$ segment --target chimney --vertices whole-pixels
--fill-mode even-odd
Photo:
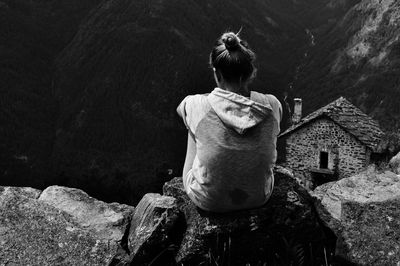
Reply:
[[[299,123],[302,117],[302,99],[300,98],[295,98],[294,101],[294,110],[292,118],[292,123],[293,125]]]

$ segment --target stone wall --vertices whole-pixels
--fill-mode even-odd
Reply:
[[[289,134],[286,140],[286,159],[287,167],[293,170],[295,177],[301,179],[307,188],[313,187],[313,175],[309,169],[320,169],[320,152],[328,152],[328,169],[334,173],[333,178],[338,179],[345,178],[357,173],[362,169],[369,164],[369,160],[371,151],[353,136],[347,132],[334,122],[327,118],[321,118],[296,130]]]

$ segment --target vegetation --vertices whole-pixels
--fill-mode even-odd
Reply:
[[[396,131],[399,127],[399,106],[400,96],[398,72],[400,66],[398,52],[399,40],[395,38],[399,33],[399,29],[396,25],[399,17],[400,7],[398,2],[391,4],[386,10],[379,1],[366,1],[349,10],[347,14],[329,27],[325,28],[318,27],[313,30],[316,36],[316,46],[309,49],[309,55],[299,73],[299,77],[294,83],[292,95],[306,99],[303,110],[307,113],[334,100],[340,96],[344,96],[379,121],[382,127],[389,131]],[[370,48],[361,53],[363,46]]]
[[[185,1],[156,3],[139,1],[110,1],[99,4],[99,0],[69,1],[47,1],[5,0],[0,9],[0,41],[3,48],[0,54],[0,92],[0,123],[0,142],[4,144],[4,158],[0,170],[2,185],[28,185],[43,189],[46,185],[61,184],[82,188],[97,197],[107,201],[118,201],[135,205],[145,192],[158,190],[163,180],[158,173],[163,164],[179,176],[183,163],[187,132],[175,112],[176,105],[188,94],[209,92],[215,85],[207,63],[208,53],[218,35],[228,29],[237,30],[242,27],[246,38],[257,52],[259,65],[259,78],[253,86],[265,91],[278,92],[290,74],[291,63],[297,56],[296,52],[286,53],[305,38],[300,27],[291,16],[296,14],[296,7],[291,3],[256,1],[249,3],[226,0],[220,3],[205,1]]]
[[[285,237],[272,232],[269,233],[271,245],[265,246],[263,255],[255,258],[251,253],[247,255],[253,261],[258,261],[255,263],[246,262],[246,266],[262,266],[266,265],[271,266],[331,266],[346,265],[343,261],[333,256],[335,247],[335,238],[332,232],[326,231],[330,238],[321,239],[317,239],[313,241],[300,241],[299,236],[287,239]],[[238,265],[231,257],[231,251],[233,243],[229,235],[227,239],[215,238],[210,244],[210,248],[207,255],[199,265],[204,266],[231,266]],[[178,266],[179,264],[174,263],[174,249],[178,247],[171,246],[164,250],[154,258],[150,265],[153,266],[163,265]]]
[[[103,3],[98,0],[73,1],[69,0],[49,1],[3,0],[0,4],[0,137],[2,160],[0,164],[1,185],[35,186],[42,189],[51,184],[62,184],[81,188],[106,201],[117,201],[133,204],[147,191],[160,191],[166,169],[173,169],[175,176],[180,174],[185,152],[186,130],[175,113],[175,107],[188,94],[209,92],[215,86],[207,64],[208,52],[215,38],[225,30],[243,28],[243,34],[257,53],[259,73],[252,89],[276,94],[281,100],[294,76],[298,76],[290,96],[303,96],[305,112],[314,110],[341,95],[348,96],[353,102],[379,119],[385,128],[398,128],[399,118],[398,41],[390,42],[399,30],[390,23],[399,8],[397,2],[384,14],[377,30],[367,38],[374,48],[370,57],[355,62],[350,57],[343,55],[339,59],[338,71],[331,71],[337,56],[365,23],[364,15],[375,16],[371,7],[362,14],[350,10],[350,15],[343,17],[357,1],[275,1],[240,2],[228,0],[218,3],[207,1],[184,1],[156,3],[139,1],[114,1]],[[369,60],[387,46],[387,57],[379,67],[372,69]],[[309,29],[316,37],[316,46],[311,47],[305,29]],[[288,124],[284,121],[282,129]]]

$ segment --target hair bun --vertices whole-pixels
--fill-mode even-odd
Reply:
[[[232,51],[236,50],[240,45],[240,40],[238,36],[232,32],[230,32],[223,34],[222,39],[222,40],[224,43],[227,50]]]

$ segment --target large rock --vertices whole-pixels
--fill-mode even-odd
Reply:
[[[328,183],[316,188],[313,193],[316,208],[323,222],[330,227],[337,237],[336,254],[349,262],[361,265],[397,265],[400,261],[400,182],[400,176],[388,171],[379,174],[373,167],[360,174],[334,182]]]
[[[132,207],[113,204],[109,205],[102,202],[93,200],[84,193],[78,190],[56,187],[51,188],[44,194],[37,190],[28,188],[0,187],[0,265],[108,265],[112,263],[116,264],[123,258],[126,252],[121,245],[122,235],[117,236],[114,230],[124,231],[124,221],[130,219]],[[109,233],[106,225],[99,231],[98,225],[89,219],[90,214],[107,221],[107,213],[112,213]],[[89,214],[88,223],[84,224],[83,220],[86,206]],[[64,200],[72,205],[68,207],[61,204]],[[115,224],[116,220],[115,216],[121,218],[120,224]],[[74,212],[74,205],[77,205],[77,213]],[[105,211],[95,212],[104,208]],[[88,206],[93,207],[90,211]],[[112,229],[112,225],[116,228]]]
[[[275,186],[272,196],[266,205],[258,209],[242,211],[226,214],[219,214],[202,211],[194,205],[184,192],[181,178],[175,178],[164,185],[164,195],[175,197],[178,201],[179,208],[184,215],[186,227],[176,253],[176,261],[185,265],[198,265],[202,263],[220,265],[244,265],[248,263],[255,265],[261,263],[287,265],[299,265],[305,261],[311,246],[316,254],[323,247],[322,243],[324,235],[317,221],[317,217],[312,205],[311,196],[285,171],[277,169],[275,173]]]
[[[400,151],[397,155],[392,158],[391,159],[389,163],[389,164],[393,171],[394,172],[397,174],[400,174]]]
[[[178,225],[179,212],[175,198],[153,193],[149,193],[144,196],[136,208],[132,221],[129,234],[129,248],[131,255],[132,265],[147,265],[170,246],[173,244],[173,234],[177,232],[174,231]]]
[[[58,186],[51,186],[44,190],[40,195],[39,200],[67,213],[74,217],[76,222],[78,222],[82,228],[89,228],[97,234],[99,238],[108,240],[121,241],[123,236],[128,228],[129,223],[134,210],[131,206],[115,203],[108,204],[91,197],[86,193],[81,190],[77,189]]]

